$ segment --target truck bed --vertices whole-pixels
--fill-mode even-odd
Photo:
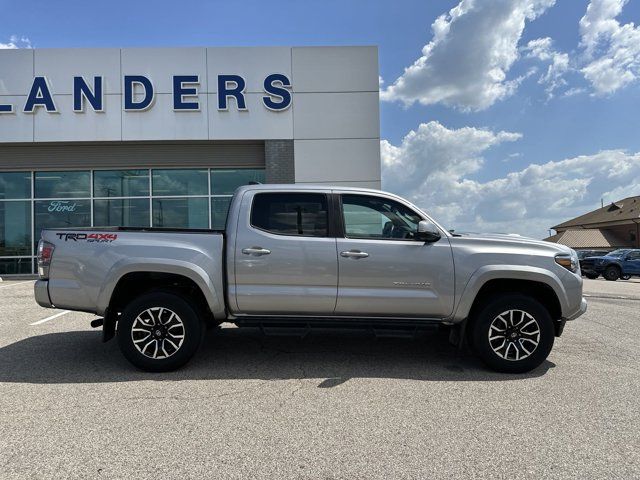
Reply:
[[[131,272],[160,272],[188,277],[205,292],[212,311],[224,314],[225,308],[223,281],[224,263],[224,231],[205,229],[183,229],[140,227],[100,227],[96,228],[75,228],[45,229],[42,233],[42,239],[54,245],[55,249],[50,268],[51,276],[48,282],[48,294],[51,304],[64,309],[86,311],[104,315],[113,292],[121,279]]]
[[[102,232],[107,231],[138,232],[153,232],[160,233],[164,232],[171,233],[216,233],[223,234],[225,230],[211,229],[181,228],[161,227],[134,227],[114,226],[112,227],[80,227],[51,229],[45,229],[48,230],[52,230],[76,232],[85,232],[98,231]]]

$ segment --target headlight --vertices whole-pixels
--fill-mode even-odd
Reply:
[[[560,254],[555,256],[556,263],[562,266],[571,272],[576,273],[579,269],[579,261],[576,253],[573,250],[571,254]]]

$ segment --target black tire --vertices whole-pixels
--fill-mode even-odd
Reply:
[[[592,273],[588,273],[584,275],[589,279],[597,279],[599,276],[599,274]]]
[[[186,300],[180,296],[169,292],[152,292],[137,298],[127,305],[118,321],[117,338],[121,352],[133,365],[143,370],[153,372],[164,372],[174,370],[186,364],[196,352],[201,344],[205,328],[205,324]],[[136,331],[132,332],[135,325]],[[149,337],[144,335],[149,332]]]
[[[549,354],[553,346],[555,335],[553,320],[545,307],[533,298],[520,294],[508,294],[490,299],[482,309],[471,319],[470,334],[474,351],[487,366],[499,372],[512,373],[522,373],[530,371],[542,364]],[[501,339],[495,335],[501,335],[492,328],[494,321],[496,326],[504,328],[505,346],[501,349],[497,348],[500,354],[493,349],[501,345]],[[504,324],[497,318],[508,311],[515,311],[512,324],[521,327],[522,331],[509,325],[510,319],[508,313],[503,319],[508,323]],[[535,323],[530,323],[530,318],[519,312],[524,312],[533,319]],[[515,331],[514,341],[507,341],[507,336],[510,340]],[[490,341],[490,331],[496,340]],[[534,334],[537,325],[538,334]],[[537,345],[532,348],[537,339]],[[523,352],[529,351],[528,355]]]
[[[603,276],[606,280],[611,281],[615,281],[619,279],[621,275],[621,271],[620,271],[619,267],[618,267],[614,265],[609,265],[605,270],[603,274]]]

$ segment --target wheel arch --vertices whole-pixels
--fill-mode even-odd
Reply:
[[[560,320],[562,316],[561,306],[555,291],[547,284],[541,282],[528,280],[506,279],[494,279],[485,283],[478,292],[467,317],[471,318],[491,299],[499,295],[512,294],[517,294],[533,298],[546,308],[553,320]]]
[[[560,281],[553,272],[547,270],[532,268],[525,270],[516,266],[504,266],[507,268],[492,268],[480,269],[471,277],[464,290],[454,316],[455,321],[460,322],[472,316],[483,302],[492,296],[510,293],[529,295],[539,301],[547,309],[554,320],[560,320],[563,316],[563,312],[568,303],[565,292]]]
[[[222,292],[218,292],[210,277],[198,266],[189,264],[183,266],[181,263],[161,264],[146,262],[140,265],[129,264],[123,265],[114,265],[104,282],[99,297],[98,305],[100,314],[107,312],[112,314],[122,309],[124,305],[137,296],[153,290],[170,290],[181,294],[193,299],[197,306],[215,318],[223,318],[226,313]]]

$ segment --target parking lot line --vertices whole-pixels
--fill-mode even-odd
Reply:
[[[31,326],[38,325],[42,324],[48,321],[52,320],[68,313],[70,313],[70,311],[66,310],[61,312],[60,312],[51,316],[37,321],[30,324]]]
[[[4,288],[8,288],[14,286],[33,282],[30,280],[26,280],[28,281],[25,281],[14,283],[8,285],[4,285],[0,286],[0,289]]]

